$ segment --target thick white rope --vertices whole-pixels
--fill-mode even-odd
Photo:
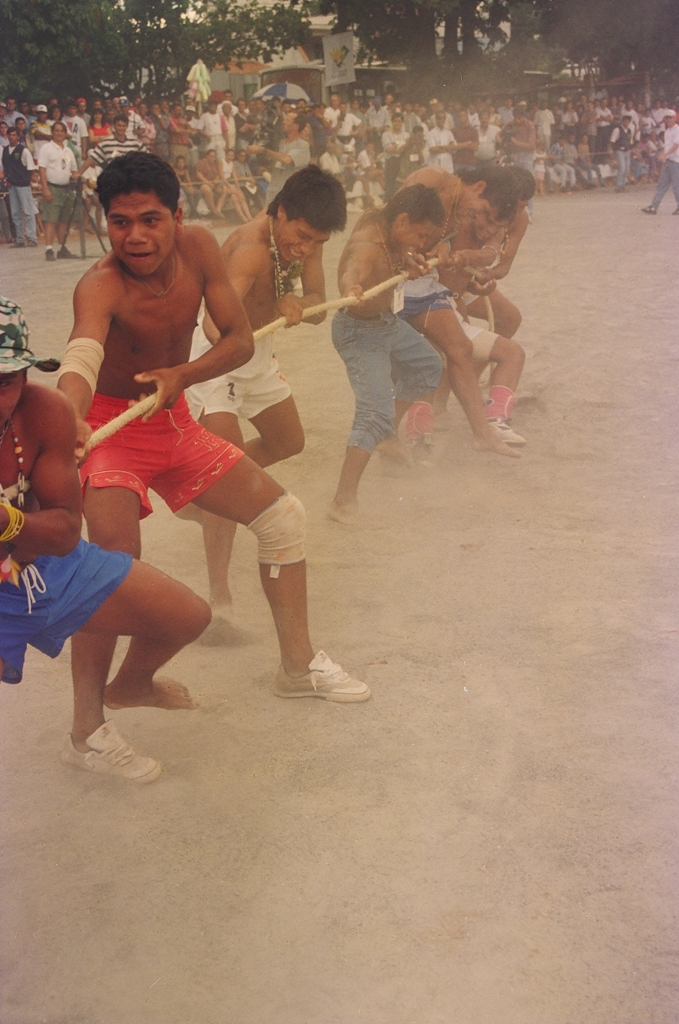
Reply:
[[[353,296],[328,301],[305,309],[301,319],[309,319],[320,313],[349,307],[370,299],[395,286],[408,278],[408,272],[404,271],[365,291],[360,299]],[[133,405],[127,410],[92,433],[87,446],[88,451],[136,419],[144,415],[153,408],[156,398],[154,394]],[[252,333],[255,341],[273,332],[287,323],[287,319],[283,316]],[[493,313],[489,298],[484,296],[490,333],[494,333],[494,324]],[[476,277],[476,271],[469,266],[464,269]],[[438,264],[438,259],[433,259],[429,261],[430,268]]]
[[[154,394],[133,405],[127,410],[92,433],[87,446],[88,451],[136,419],[144,415],[152,409],[157,396]],[[404,271],[365,291],[360,299],[353,296],[333,300],[306,308],[303,313],[303,319],[308,319],[322,312],[349,307],[370,299],[395,286],[408,277],[408,272]],[[254,332],[253,337],[257,340],[273,332],[287,323],[286,317],[281,317]],[[435,265],[439,260],[431,259],[430,266]]]

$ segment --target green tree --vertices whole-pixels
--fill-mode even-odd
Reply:
[[[185,87],[186,74],[199,56],[209,65],[247,59],[270,59],[273,54],[303,41],[309,29],[305,9],[281,2],[265,9],[255,0],[63,0],[0,0],[0,93],[15,93],[36,100],[55,94],[62,97],[103,92],[141,91],[153,95],[179,94]]]
[[[111,8],[109,4],[90,0],[0,0],[0,94],[16,93],[37,100],[56,94],[60,96],[77,95],[87,90],[92,82],[98,83],[110,71],[108,56],[117,44],[111,30]]]
[[[632,70],[649,72],[655,76],[669,71],[676,73],[679,48],[679,4],[674,0],[614,0],[544,0],[546,41],[563,47],[571,60],[579,62],[597,62],[605,78],[625,74]]]

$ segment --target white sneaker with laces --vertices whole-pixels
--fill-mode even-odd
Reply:
[[[289,676],[280,665],[273,686],[274,693],[281,697],[312,697],[339,702],[361,702],[370,698],[371,692],[366,684],[351,677],[338,664],[334,663],[323,651],[319,651],[309,665],[309,673],[299,678]]]
[[[510,419],[489,418],[487,422],[491,425],[495,432],[506,444],[516,446],[522,446],[526,444],[526,439],[513,430]]]
[[[93,773],[112,776],[143,784],[153,782],[161,772],[161,765],[152,758],[140,756],[121,738],[113,722],[108,721],[87,738],[86,742],[91,749],[87,752],[82,752],[76,749],[69,733],[61,755],[62,762],[76,766]]]

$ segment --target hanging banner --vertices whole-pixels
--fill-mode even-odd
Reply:
[[[352,31],[323,37],[323,47],[325,66],[325,85],[331,87],[356,81],[354,67],[354,39]]]

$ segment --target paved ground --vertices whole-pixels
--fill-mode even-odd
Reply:
[[[326,326],[292,331],[278,350],[308,430],[307,451],[274,471],[309,507],[310,597],[314,640],[371,684],[373,701],[351,707],[275,699],[268,689],[277,663],[274,636],[255,573],[253,538],[238,533],[234,589],[250,642],[231,648],[196,645],[179,656],[172,672],[203,695],[204,707],[193,713],[122,711],[114,719],[139,750],[161,758],[166,771],[154,785],[133,791],[77,772],[57,760],[70,715],[68,654],[53,663],[33,652],[22,685],[0,687],[2,742],[2,1004],[3,1024],[632,1024],[677,1022],[677,521],[676,409],[679,321],[676,279],[679,225],[668,199],[655,219],[641,216],[650,189],[619,196],[601,192],[542,200],[506,290],[525,311],[521,339],[529,354],[515,421],[530,442],[520,463],[474,454],[462,419],[439,439],[436,468],[427,475],[392,477],[375,460],[366,477],[362,500],[376,525],[352,531],[325,520],[352,414],[351,394]],[[60,353],[69,328],[70,297],[82,263],[45,265],[41,252],[1,252],[2,291],[24,304],[39,352]],[[158,513],[144,524],[145,557],[205,593],[204,561],[198,528],[174,519],[157,501]],[[341,242],[335,241],[326,262],[335,266]]]

